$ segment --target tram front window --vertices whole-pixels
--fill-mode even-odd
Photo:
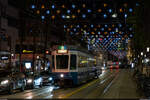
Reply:
[[[56,58],[56,69],[67,69],[68,67],[68,62],[69,56],[67,55],[57,55]]]

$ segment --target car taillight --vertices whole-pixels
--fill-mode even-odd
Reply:
[[[113,68],[113,66],[109,67],[112,68]]]
[[[119,66],[116,66],[116,68],[119,68]]]

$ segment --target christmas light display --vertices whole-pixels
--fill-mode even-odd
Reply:
[[[110,3],[105,2],[101,3],[96,3],[94,7],[89,4],[86,2],[79,1],[73,2],[65,2],[65,0],[60,2],[56,0],[48,1],[50,0],[31,0],[32,2],[30,6],[30,10],[32,10],[33,14],[36,14],[42,21],[46,21],[57,20],[58,17],[59,19],[60,20],[65,21],[69,20],[71,24],[68,24],[64,25],[64,31],[66,34],[69,33],[71,37],[80,37],[81,40],[86,42],[89,49],[91,46],[101,48],[119,57],[124,57],[126,53],[124,52],[125,48],[126,47],[122,47],[122,45],[126,44],[125,40],[132,38],[134,35],[134,29],[133,25],[129,25],[129,27],[125,22],[111,23],[98,23],[100,24],[94,23],[73,23],[73,20],[77,22],[83,20],[89,20],[89,18],[93,18],[93,14],[98,20],[99,18],[105,20],[115,18],[113,19],[118,18],[124,21],[126,21],[126,19],[134,14],[134,8],[133,8],[129,6],[131,5],[126,2],[122,2],[118,7],[111,6],[113,5]],[[134,6],[139,6],[139,4],[135,2]]]

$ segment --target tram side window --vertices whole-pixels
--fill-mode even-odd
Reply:
[[[71,71],[72,70],[76,69],[76,55],[71,55],[70,66]]]
[[[79,65],[77,66],[82,67],[87,67],[88,63],[87,57],[81,56],[79,56]]]
[[[54,54],[52,57],[52,68],[54,69],[55,68],[54,63]]]

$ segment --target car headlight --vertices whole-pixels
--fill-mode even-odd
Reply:
[[[63,78],[64,76],[64,74],[60,74],[60,77]]]
[[[3,80],[5,81],[1,81],[1,85],[3,85],[8,84],[9,80]]]
[[[54,79],[51,77],[48,79],[51,81]]]
[[[106,69],[103,67],[101,67],[101,69]]]
[[[33,80],[32,79],[28,79],[27,82],[28,83],[32,83]]]

